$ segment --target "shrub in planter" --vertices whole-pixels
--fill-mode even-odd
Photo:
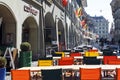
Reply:
[[[6,67],[7,61],[5,57],[0,57],[0,68],[2,68]]]
[[[21,42],[20,48],[21,48],[19,62],[19,67],[27,67],[31,66],[32,58],[31,44],[28,42],[23,42],[22,44]]]
[[[21,43],[20,47],[21,51],[24,51],[22,52],[26,51],[30,51],[31,49],[31,44],[28,42],[23,42],[24,43]]]
[[[0,57],[0,80],[5,80],[6,73],[6,69],[7,59],[4,57]]]

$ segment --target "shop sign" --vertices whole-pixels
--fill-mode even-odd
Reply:
[[[32,5],[26,6],[25,4],[24,6],[24,11],[29,12],[27,13],[31,13],[36,16],[38,13],[38,11],[32,8]]]

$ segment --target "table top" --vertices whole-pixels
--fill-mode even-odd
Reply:
[[[74,58],[78,59],[77,58],[83,59],[83,56],[75,56]],[[97,56],[97,59],[103,59],[103,56]],[[60,59],[62,57],[53,57],[53,59]],[[117,56],[117,58],[120,58],[120,56]]]
[[[112,70],[118,68],[120,68],[120,65],[69,65],[65,66],[48,66],[34,67],[24,67],[17,69],[20,70],[29,70],[27,69],[32,70],[36,70],[49,69],[62,69],[60,68],[65,69],[73,69],[86,68],[101,68],[103,70]]]
[[[78,58],[83,59],[83,56],[76,56],[73,58],[77,59]],[[103,56],[97,56],[97,59],[103,59]]]

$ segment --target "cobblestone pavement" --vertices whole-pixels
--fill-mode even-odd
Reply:
[[[11,76],[9,71],[8,73],[7,71],[6,78],[5,80],[11,80]],[[37,61],[33,61],[31,66],[37,66]]]

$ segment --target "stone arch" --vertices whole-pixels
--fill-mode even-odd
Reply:
[[[38,50],[38,43],[37,45],[38,41],[38,26],[36,20],[35,21],[34,17],[30,16],[28,17],[27,17],[23,23],[22,28],[22,42],[29,42],[30,43],[32,47],[31,47],[34,54],[33,55],[37,54]]]
[[[63,24],[61,20],[59,20],[58,23],[58,37],[59,47],[59,51],[61,51],[65,49],[65,29]]]
[[[4,3],[1,2],[0,5],[0,46],[4,46],[8,47],[9,46],[16,47],[16,19],[14,14],[10,7]]]
[[[45,16],[45,25],[44,32],[45,36],[44,34],[45,40],[45,44],[46,48],[52,46],[53,45],[52,42],[56,40],[56,32],[55,23],[53,17],[53,16],[49,11]]]

